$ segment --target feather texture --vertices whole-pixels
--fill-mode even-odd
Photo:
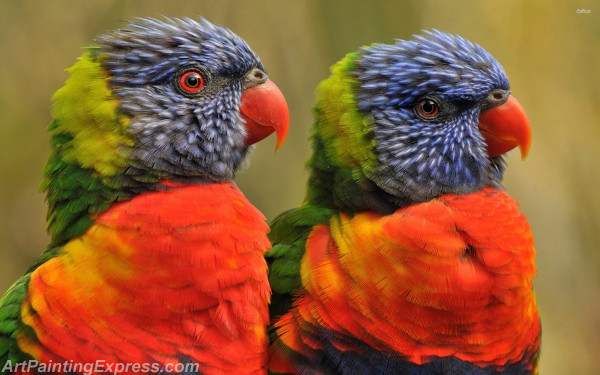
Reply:
[[[502,191],[487,188],[480,192],[462,196],[446,195],[432,201],[402,208],[390,215],[368,212],[351,215],[343,213],[333,216],[328,224],[315,226],[308,238],[300,269],[303,289],[291,310],[274,325],[279,333],[273,347],[273,363],[290,361],[294,373],[339,373],[337,356],[353,353],[364,366],[373,359],[370,352],[387,353],[384,358],[423,366],[435,358],[450,357],[478,368],[519,366],[530,373],[535,369],[519,362],[531,363],[538,347],[540,327],[530,279],[535,275],[533,238],[529,226],[514,201]],[[296,353],[297,362],[287,353],[290,349]],[[281,371],[274,365],[273,372]]]
[[[311,170],[303,206],[283,213],[273,222],[269,236],[274,246],[267,254],[270,280],[273,292],[270,371],[275,374],[409,374],[430,375],[511,374],[529,375],[536,374],[540,341],[540,325],[532,284],[535,254],[531,230],[515,201],[504,192],[501,182],[505,166],[504,153],[519,145],[526,155],[530,140],[530,128],[524,112],[510,93],[508,79],[499,63],[483,48],[463,38],[433,30],[411,40],[397,40],[393,45],[373,44],[345,56],[331,68],[331,75],[318,86],[312,134],[313,153],[307,165]]]
[[[84,363],[93,362],[99,358],[109,363],[177,363],[185,358],[200,364],[201,373],[261,373],[266,357],[266,333],[264,328],[268,322],[267,304],[270,294],[263,254],[270,246],[266,235],[267,227],[262,216],[233,184],[208,184],[193,186],[170,186],[168,190],[142,195],[115,205],[100,215],[84,235],[67,243],[57,256],[44,263],[31,274],[26,298],[23,302],[22,322],[36,332],[33,337],[29,330],[17,331],[17,341],[21,349],[43,362],[75,360]]]
[[[0,369],[16,373],[89,373],[94,371],[73,366],[112,364],[114,373],[138,373],[142,364],[144,373],[171,374],[168,365],[191,364],[190,374],[265,374],[267,369],[267,332],[270,291],[264,254],[270,247],[265,219],[246,199],[232,182],[251,145],[276,131],[280,147],[287,133],[289,116],[284,97],[274,83],[270,81],[259,58],[244,41],[229,30],[204,20],[168,19],[139,19],[127,28],[98,36],[98,46],[89,47],[70,69],[66,84],[53,95],[50,151],[42,185],[48,200],[47,226],[52,242],[23,276],[0,298]],[[40,365],[23,369],[20,365],[33,363]],[[47,367],[67,363],[72,367]]]

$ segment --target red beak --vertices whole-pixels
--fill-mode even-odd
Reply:
[[[491,157],[499,156],[513,149],[518,146],[520,148],[522,159],[526,158],[530,148],[531,140],[531,129],[525,111],[517,100],[511,94],[505,103],[482,112],[479,121],[479,128],[481,133],[486,141],[488,154]]]
[[[266,82],[249,88],[244,91],[241,98],[240,112],[244,120],[247,131],[246,146],[251,145],[260,141],[275,131],[277,139],[276,151],[281,147],[284,142],[287,135],[289,124],[289,113],[287,104],[283,95],[276,85],[272,81],[268,80]]]

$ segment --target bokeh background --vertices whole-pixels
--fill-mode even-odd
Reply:
[[[277,213],[301,203],[307,173],[303,166],[310,153],[309,132],[315,86],[328,75],[329,66],[349,52],[372,42],[392,43],[395,38],[407,38],[423,29],[435,28],[459,34],[482,45],[502,63],[511,80],[512,91],[527,111],[533,128],[533,142],[529,158],[523,163],[517,155],[510,156],[504,185],[518,200],[536,235],[538,275],[535,285],[543,323],[543,344],[541,371],[543,375],[600,374],[600,73],[600,2],[592,0],[565,1],[529,0],[477,1],[321,0],[137,0],[52,1],[32,0],[0,0],[0,290],[4,290],[21,274],[46,245],[44,196],[38,190],[42,168],[48,153],[46,126],[50,120],[50,96],[67,79],[64,71],[99,33],[124,26],[123,21],[138,16],[201,16],[228,27],[247,40],[262,59],[270,75],[286,96],[291,110],[291,128],[286,146],[275,155],[273,138],[258,145],[251,166],[236,179],[244,192],[271,220]]]

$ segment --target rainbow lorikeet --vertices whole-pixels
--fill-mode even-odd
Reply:
[[[279,89],[270,81],[259,58],[241,38],[225,28],[202,20],[168,19],[139,19],[126,29],[102,34],[69,70],[69,78],[53,97],[53,120],[49,128],[52,150],[45,168],[43,184],[49,206],[47,217],[51,243],[28,271],[0,299],[0,367],[4,373],[82,373],[92,372],[136,373],[266,374],[268,306],[270,296],[264,252],[270,248],[264,216],[250,204],[233,182],[235,172],[248,155],[250,146],[276,131],[279,147],[286,136],[289,119],[287,104]]]
[[[271,311],[273,324],[269,371],[275,374],[536,374],[540,337],[540,324],[532,286],[535,253],[531,229],[515,202],[500,185],[505,167],[504,154],[519,145],[524,158],[530,147],[531,132],[525,112],[509,90],[509,82],[500,64],[483,48],[460,37],[433,30],[408,41],[399,40],[393,45],[375,44],[348,55],[332,67],[331,76],[319,85],[314,113],[313,154],[309,161],[310,175],[304,204],[275,218],[269,235],[274,247],[267,253],[273,298]]]

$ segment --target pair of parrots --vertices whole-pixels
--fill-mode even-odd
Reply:
[[[287,135],[289,117],[286,101],[251,48],[233,32],[202,19],[140,19],[123,29],[100,36],[69,70],[69,78],[53,97],[50,154],[42,184],[49,205],[47,221],[51,242],[31,268],[0,299],[0,367],[3,373],[226,374],[537,374],[541,328],[532,287],[535,254],[531,230],[515,201],[501,188],[505,153],[518,146],[524,158],[528,151],[531,135],[526,115],[510,91],[508,80],[500,64],[481,47],[458,36],[435,31],[390,45],[377,43],[345,56],[318,87],[312,134],[313,154],[309,161],[310,175],[304,204],[276,218],[270,227],[232,181],[253,145],[275,131],[279,148]]]

